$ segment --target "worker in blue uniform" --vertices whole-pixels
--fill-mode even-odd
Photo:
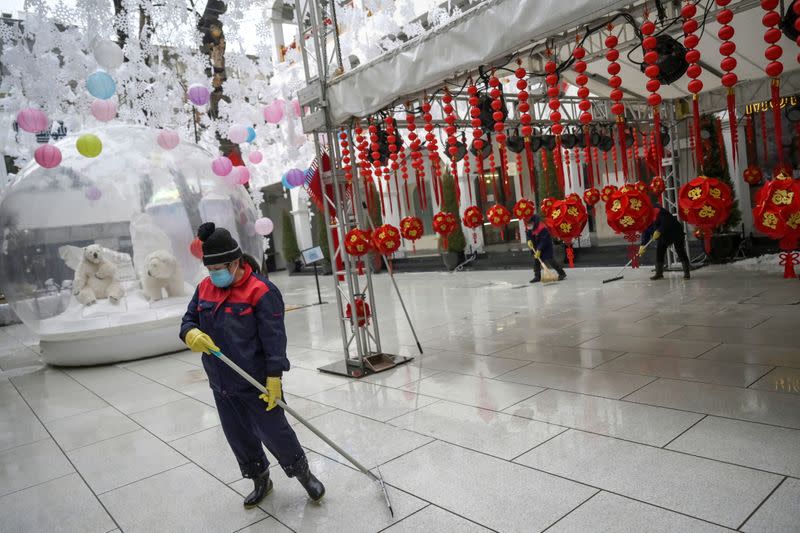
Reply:
[[[556,261],[554,254],[554,248],[552,236],[548,228],[538,215],[534,215],[530,218],[526,236],[528,245],[534,255],[534,277],[529,283],[536,283],[541,281],[541,277],[542,267],[540,261],[544,263],[550,268],[557,272],[559,281],[564,280],[567,276],[561,264]]]
[[[651,240],[656,242],[656,258],[655,273],[650,280],[658,280],[663,279],[664,264],[668,247],[673,246],[683,266],[684,279],[690,279],[690,261],[686,251],[684,230],[682,225],[676,217],[657,203],[654,208],[654,221],[642,234],[639,256],[643,256]]]
[[[273,484],[269,476],[269,464],[262,447],[262,443],[278,461],[288,477],[296,477],[313,501],[319,501],[325,493],[325,487],[310,471],[306,456],[278,401],[282,399],[282,373],[291,368],[286,355],[287,339],[284,324],[284,303],[277,287],[260,274],[255,260],[244,254],[230,232],[211,223],[204,223],[198,230],[198,238],[202,241],[203,261],[211,274],[200,283],[183,318],[179,336],[192,351],[203,353],[222,352],[256,379],[266,384],[267,393],[257,397],[253,386],[217,358],[210,355],[202,358],[214,396],[223,431],[240,467],[242,476],[254,480],[254,489],[244,500],[245,507],[254,507],[272,490]]]

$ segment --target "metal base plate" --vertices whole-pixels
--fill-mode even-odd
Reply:
[[[361,378],[373,374],[385,371],[400,365],[411,361],[415,358],[397,355],[374,353],[368,357],[373,358],[379,357],[387,363],[375,366],[380,370],[372,370],[366,362],[363,367],[356,365],[348,364],[344,361],[339,361],[317,368],[321,372],[355,378]]]

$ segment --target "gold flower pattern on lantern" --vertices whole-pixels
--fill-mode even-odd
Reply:
[[[793,213],[789,216],[789,217],[786,223],[787,225],[793,229],[797,229],[800,225],[800,211],[797,212]]]
[[[712,207],[708,205],[704,205],[700,210],[698,215],[702,218],[712,218],[715,216],[716,212]]]
[[[782,190],[776,190],[772,197],[772,202],[776,205],[791,205],[794,198],[794,192],[790,191]]]
[[[641,210],[642,206],[642,204],[641,200],[640,200],[633,198],[635,199],[631,199],[630,204],[631,208],[637,211]]]
[[[713,187],[709,189],[709,192],[710,196],[716,199],[720,199],[722,194],[721,190],[719,188]]]
[[[776,215],[770,212],[764,214],[762,221],[763,225],[774,230],[777,227],[778,219]]]
[[[616,212],[620,211],[621,207],[621,202],[618,200],[614,200],[612,204],[612,211]]]
[[[629,227],[633,225],[635,223],[634,219],[631,216],[627,215],[620,219],[620,224],[625,227]]]
[[[696,200],[700,198],[702,195],[702,189],[698,187],[695,187],[688,192],[688,197],[692,199],[692,200]]]

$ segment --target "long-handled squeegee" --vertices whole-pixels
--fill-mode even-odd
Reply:
[[[280,399],[278,399],[277,404],[301,423],[352,464],[364,474],[377,483],[382,491],[391,516],[394,517],[393,509],[391,503],[387,490],[379,470],[377,476],[359,462],[331,440],[309,422],[302,417],[293,409]],[[222,361],[243,378],[264,394],[267,393],[266,387],[242,369],[221,352],[212,352],[212,354]]]
[[[631,259],[620,271],[618,275],[614,277],[606,279],[601,282],[604,284],[620,280],[624,278],[623,273],[632,263],[634,259]],[[653,241],[653,239],[649,240],[644,246],[644,248],[647,249]]]

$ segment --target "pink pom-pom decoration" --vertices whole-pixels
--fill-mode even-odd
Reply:
[[[44,168],[48,168],[48,169],[57,167],[62,162],[62,155],[60,149],[53,145],[45,144],[36,149],[34,153],[34,157],[37,163]]]
[[[115,102],[111,100],[103,100],[97,99],[92,102],[90,109],[93,116],[96,119],[103,122],[109,121],[116,117],[117,111],[117,106]]]
[[[236,144],[240,144],[246,142],[248,137],[248,133],[247,127],[239,124],[234,124],[229,128],[228,133],[228,139],[232,142]]]
[[[239,166],[234,168],[238,178],[238,184],[244,185],[248,183],[250,179],[250,173],[249,169],[243,166]]]
[[[95,201],[100,199],[102,195],[102,191],[97,187],[95,186],[91,186],[86,189],[85,193],[85,197],[91,201]]]
[[[274,225],[272,221],[268,218],[264,217],[259,219],[255,221],[254,227],[256,233],[263,236],[267,236],[271,234],[274,229]]]
[[[48,127],[48,119],[44,112],[38,109],[29,107],[23,109],[18,112],[16,119],[19,128],[27,132],[36,133],[46,130]]]
[[[231,173],[233,166],[231,161],[228,157],[220,156],[213,160],[211,166],[213,171],[215,175],[222,177],[228,176]]]
[[[188,98],[195,106],[200,106],[204,105],[208,103],[210,99],[210,93],[209,88],[205,86],[200,84],[194,84],[189,87],[187,94]]]
[[[254,164],[260,164],[263,159],[263,154],[259,151],[254,151],[250,153],[248,157],[250,162]]]
[[[169,129],[164,129],[159,132],[157,138],[157,142],[159,146],[165,150],[171,150],[178,146],[180,142],[180,138],[177,132],[173,130]]]
[[[277,124],[284,118],[285,101],[281,99],[277,99],[270,104],[264,108],[263,112],[264,118],[267,123],[273,124]]]

